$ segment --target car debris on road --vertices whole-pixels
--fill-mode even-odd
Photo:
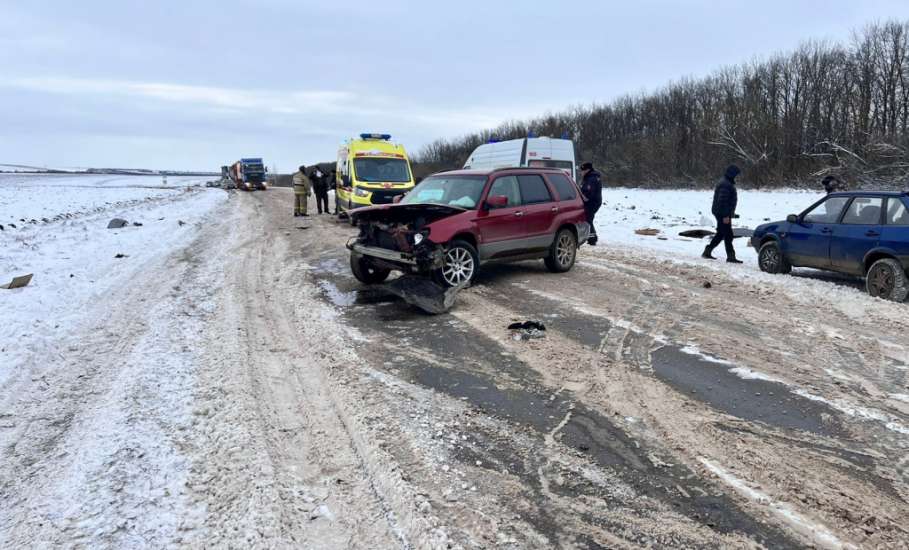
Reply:
[[[27,286],[33,278],[33,274],[26,274],[28,275],[18,276],[14,277],[11,282],[4,285],[0,285],[0,288],[5,289],[12,289],[21,288]]]
[[[513,339],[518,340],[526,340],[546,337],[545,336],[546,327],[542,322],[534,320],[529,320],[521,322],[516,322],[509,325],[508,329],[512,331]]]
[[[454,304],[457,294],[467,285],[445,288],[426,278],[410,275],[403,275],[380,287],[401,298],[406,302],[428,313],[435,315],[444,313],[450,310]]]

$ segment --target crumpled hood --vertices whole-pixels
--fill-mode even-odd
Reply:
[[[402,223],[411,222],[421,219],[426,224],[467,211],[465,208],[427,203],[428,204],[400,204],[378,205],[354,210],[350,212],[351,219],[357,222],[379,221],[389,223]]]

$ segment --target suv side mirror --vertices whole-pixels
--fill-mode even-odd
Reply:
[[[508,204],[508,197],[501,195],[487,197],[486,205],[491,208],[505,208]]]
[[[799,218],[796,214],[791,214],[787,216],[786,221],[789,223],[793,223],[797,224],[800,223]]]

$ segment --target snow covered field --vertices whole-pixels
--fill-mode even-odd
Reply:
[[[667,253],[679,257],[699,257],[710,238],[692,239],[679,236],[679,232],[690,229],[702,229],[715,230],[715,220],[710,212],[713,192],[709,190],[685,191],[669,191],[628,188],[604,188],[604,205],[597,215],[596,224],[600,240],[606,243],[628,245]],[[738,212],[740,218],[733,221],[733,228],[754,228],[763,223],[784,219],[789,214],[800,212],[824,196],[820,193],[787,190],[773,191],[738,190]],[[756,267],[756,252],[748,246],[747,238],[739,238],[734,241],[738,257]],[[635,230],[645,228],[659,229],[660,233],[655,236],[635,235]],[[714,255],[721,261],[725,259],[724,245],[720,244]]]
[[[18,226],[33,220],[69,218],[118,206],[124,206],[147,199],[172,196],[184,187],[197,185],[212,178],[188,177],[169,177],[165,183],[161,176],[59,175],[35,174],[0,174],[0,224],[7,225],[11,223]]]
[[[227,194],[220,190],[191,187],[204,180],[197,178],[174,178],[167,183],[174,188],[163,188],[159,177],[1,175],[0,180],[0,221],[5,227],[0,233],[0,283],[8,282],[12,277],[31,273],[35,276],[27,289],[3,290],[0,296],[0,318],[4,319],[0,333],[0,385],[4,384],[13,369],[30,357],[39,357],[83,320],[87,309],[111,288],[129,279],[147,263],[169,253],[179,245],[188,243],[197,233],[199,223],[216,207],[227,200]],[[108,222],[115,217],[124,218],[132,224],[121,229],[107,229]]]

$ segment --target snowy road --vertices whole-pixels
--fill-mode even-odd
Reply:
[[[427,317],[380,291],[363,288],[349,275],[343,246],[353,229],[326,217],[291,218],[289,189],[247,194],[197,189],[117,207],[125,219],[161,220],[115,234],[94,229],[112,210],[78,220],[87,227],[50,223],[44,232],[4,234],[3,266],[37,271],[34,286],[0,295],[0,312],[13,326],[3,330],[0,408],[0,546],[9,547],[76,546],[104,547],[502,548],[745,547],[907,547],[909,537],[909,363],[907,306],[871,299],[849,284],[838,284],[808,271],[799,277],[766,276],[751,265],[728,267],[651,249],[641,252],[605,235],[605,247],[583,249],[575,271],[554,276],[534,262],[490,268],[447,316]],[[516,342],[505,326],[527,318],[541,318],[549,328],[544,339]],[[83,258],[104,258],[99,269]],[[114,263],[113,249],[128,255]]]

